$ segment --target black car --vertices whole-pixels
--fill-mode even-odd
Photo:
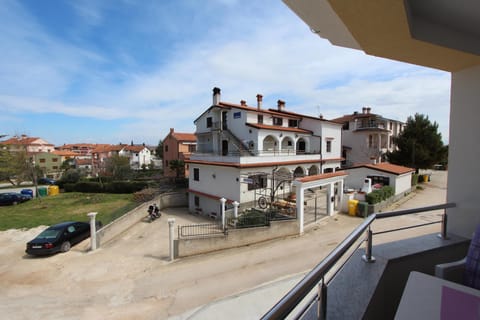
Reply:
[[[90,224],[85,222],[74,222],[64,222],[49,227],[32,240],[27,243],[26,248],[26,253],[30,255],[48,255],[60,252],[68,252],[72,246],[82,241],[90,236]]]
[[[0,193],[0,205],[15,205],[29,200],[33,198],[31,196],[27,194],[23,194],[15,192],[8,192],[6,193]]]
[[[39,178],[37,181],[38,184],[49,185],[53,185],[57,182],[53,179],[49,178]]]

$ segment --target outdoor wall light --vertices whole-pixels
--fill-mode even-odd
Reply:
[[[214,179],[216,178],[216,174],[214,172],[212,175],[213,180]]]

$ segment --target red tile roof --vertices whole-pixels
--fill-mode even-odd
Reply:
[[[59,149],[93,149],[100,145],[99,144],[85,143],[79,143],[75,144],[66,144],[56,147]]]
[[[332,177],[347,176],[348,174],[347,172],[342,170],[342,171],[333,172],[331,173],[327,173],[309,176],[307,176],[300,178],[294,179],[303,183],[308,182],[325,179],[332,178]]]
[[[170,135],[178,141],[183,141],[196,142],[197,140],[196,135],[192,133],[184,133],[174,132],[172,133],[174,134]]]
[[[76,164],[79,165],[90,165],[92,164],[92,160],[90,159],[76,159]]]
[[[33,143],[41,138],[37,137],[29,137],[23,136],[21,137],[13,137],[9,139],[2,141],[0,141],[0,144],[9,145],[35,145],[39,143]],[[52,145],[54,144],[47,143],[43,145]]]
[[[237,104],[226,102],[220,102],[218,106],[219,107],[225,107],[232,108],[232,107],[244,110],[263,113],[268,114],[282,116],[286,116],[286,115],[274,110],[270,109],[264,109],[256,107],[253,107],[246,105],[245,106]],[[299,119],[303,116],[296,114],[297,115],[291,114],[293,115],[287,115],[288,116],[291,118],[295,118]]]
[[[222,166],[240,168],[252,168],[269,167],[279,165],[286,165],[309,164],[313,164],[318,163],[321,161],[307,160],[301,160],[285,161],[258,163],[251,163],[241,164],[237,162],[216,162],[212,161],[194,160],[185,160],[186,163],[198,164],[218,166]],[[332,158],[330,159],[322,159],[322,164],[330,161],[341,161],[345,158]]]
[[[307,118],[317,120],[329,122],[332,122],[336,124],[340,124],[339,123],[335,121],[329,120],[322,118],[308,115],[300,114],[289,111],[285,111],[284,109],[283,111],[272,109],[270,109],[268,110],[275,111],[278,113],[290,116],[294,116],[303,118]]]
[[[79,154],[74,152],[69,151],[55,150],[50,153],[60,156],[73,156],[71,157],[79,156]]]
[[[131,146],[132,145],[128,145],[121,149],[124,149],[128,151],[139,152],[146,148],[146,147],[142,145],[140,146],[135,146],[137,145]]]
[[[359,165],[352,168],[355,168],[364,167],[389,173],[394,173],[392,174],[400,175],[415,171],[415,169],[413,168],[406,167],[389,163],[383,162],[384,163],[372,164],[367,164]]]

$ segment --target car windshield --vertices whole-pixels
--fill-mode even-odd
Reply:
[[[48,229],[39,234],[37,238],[44,239],[55,239],[59,235],[61,231],[59,230],[52,229]]]

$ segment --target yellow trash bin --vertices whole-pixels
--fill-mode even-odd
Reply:
[[[52,185],[48,187],[48,194],[49,196],[54,195],[58,195],[59,193],[59,187],[56,185]]]
[[[423,175],[423,182],[428,182],[428,180],[429,176],[427,175]]]
[[[348,201],[348,211],[349,215],[354,216],[356,215],[358,203],[360,201],[358,200],[353,199]]]

